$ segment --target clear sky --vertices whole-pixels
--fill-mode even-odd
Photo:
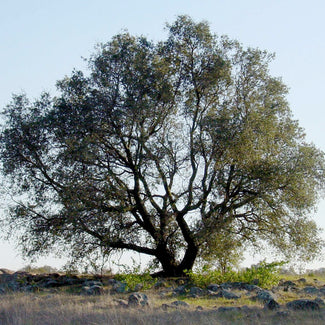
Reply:
[[[273,76],[281,76],[290,89],[288,98],[294,117],[306,131],[308,141],[325,151],[324,121],[325,117],[325,18],[325,0],[167,0],[163,1],[147,0],[55,0],[0,0],[0,107],[3,108],[10,100],[12,93],[25,92],[31,98],[37,97],[44,89],[54,94],[56,81],[71,73],[73,68],[84,69],[85,64],[81,57],[89,57],[97,43],[109,41],[112,36],[126,29],[132,34],[146,36],[150,39],[160,40],[167,36],[164,27],[166,22],[172,23],[179,14],[189,14],[195,21],[205,20],[209,22],[212,31],[218,34],[225,34],[240,41],[246,46],[257,47],[276,53],[276,58],[271,67]],[[18,256],[13,243],[9,244],[3,241],[0,244],[0,267],[16,269],[28,264]],[[325,228],[325,201],[323,198],[314,217],[320,227]],[[57,267],[60,263],[50,258],[39,260],[40,265],[49,264]],[[318,267],[325,266],[325,262],[312,265]]]

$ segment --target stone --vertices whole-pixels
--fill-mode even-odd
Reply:
[[[274,300],[272,299],[270,300],[266,302],[265,301],[264,308],[264,309],[271,310],[276,310],[280,308],[280,305]]]
[[[263,303],[265,303],[271,300],[275,300],[276,298],[273,293],[267,290],[262,290],[258,292],[256,296],[252,297],[253,300],[257,300]]]
[[[107,283],[109,284],[107,285],[112,285],[113,286],[118,283],[120,283],[120,281],[115,280],[117,279],[111,278],[113,279],[109,279]]]
[[[189,294],[193,296],[201,296],[205,295],[206,292],[201,288],[197,287],[191,287],[189,291]]]
[[[286,318],[290,316],[291,315],[289,311],[279,311],[274,315],[277,316],[279,318]]]
[[[259,286],[252,284],[244,284],[243,289],[248,290],[246,291],[253,292],[253,291],[257,292],[262,290]]]
[[[305,293],[313,295],[316,295],[320,293],[320,291],[317,287],[311,286],[307,286],[305,287],[301,290]]]
[[[131,307],[144,307],[149,306],[149,303],[147,295],[144,295],[146,294],[136,292],[136,293],[131,294],[128,298],[128,306]]]
[[[134,291],[138,292],[136,291],[139,291],[143,289],[143,283],[139,283],[135,285],[134,290]]]
[[[128,301],[121,299],[114,299],[114,300],[117,304],[117,306],[125,308],[128,308],[129,307],[128,302]]]
[[[209,297],[213,298],[217,298],[234,299],[239,299],[240,297],[241,296],[227,290],[222,289],[218,291],[220,292],[216,292],[208,291],[208,293]]]
[[[211,284],[207,286],[207,289],[210,291],[216,292],[219,291],[220,287],[219,285],[215,284]]]
[[[186,289],[185,285],[183,285],[176,287],[173,291],[173,292],[175,295],[179,295],[186,294]]]
[[[167,281],[164,279],[160,279],[154,284],[154,288],[158,289],[159,288],[166,288],[168,285]]]
[[[173,301],[171,304],[171,306],[182,307],[188,307],[190,306],[187,302],[178,300],[177,301]]]
[[[113,285],[112,292],[115,293],[125,293],[127,288],[127,284],[119,281],[118,281]]]
[[[224,306],[218,308],[218,312],[239,312],[241,311],[241,307],[222,307]]]
[[[53,288],[61,286],[62,284],[56,280],[50,279],[44,283],[43,286],[43,287],[48,288]]]
[[[103,283],[99,281],[87,280],[84,282],[85,287],[86,286],[90,286],[88,287],[97,286],[103,286]]]
[[[104,294],[104,290],[102,285],[93,285],[90,287],[89,288],[87,292],[88,295],[100,295]]]
[[[170,305],[166,304],[162,304],[161,307],[165,312],[166,310],[167,312],[168,308],[172,307]]]
[[[221,290],[219,293],[221,297],[225,298],[226,299],[239,299],[240,297],[241,296],[227,290]]]
[[[300,300],[295,300],[287,303],[286,305],[288,309],[295,310],[319,310],[320,308],[318,303],[312,300],[304,299],[298,299]]]
[[[281,283],[281,286],[288,287],[295,287],[296,285],[297,284],[292,281],[285,281]]]
[[[325,306],[325,304],[324,300],[318,297],[313,300],[321,306]]]

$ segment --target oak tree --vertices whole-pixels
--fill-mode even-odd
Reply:
[[[47,92],[34,101],[29,101],[25,95],[15,95],[4,111],[5,119],[0,139],[2,172],[14,200],[5,217],[12,230],[16,229],[26,254],[33,255],[47,252],[54,248],[71,252],[72,257],[81,257],[99,249],[107,254],[116,250],[128,250],[148,255],[159,261],[163,275],[176,276],[193,267],[197,257],[213,254],[213,248],[218,249],[218,235],[221,247],[226,237],[240,244],[235,246],[269,244],[288,256],[295,253],[312,258],[319,250],[322,244],[317,226],[309,217],[324,186],[324,154],[313,145],[306,142],[304,132],[293,118],[286,97],[288,90],[280,79],[270,75],[269,64],[274,55],[254,48],[244,48],[239,42],[214,35],[206,22],[196,23],[188,16],[180,16],[173,24],[167,25],[168,33],[166,40],[153,42],[144,37],[136,37],[126,33],[117,34],[109,42],[100,45],[88,61],[89,72],[76,71],[57,83],[58,95],[52,98]]]

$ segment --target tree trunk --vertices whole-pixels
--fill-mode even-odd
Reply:
[[[163,252],[163,250],[159,250],[160,253],[156,255],[157,259],[158,259],[162,266],[163,270],[152,275],[155,277],[180,277],[185,275],[184,272],[186,270],[190,270],[192,269],[198,253],[198,249],[195,245],[190,245],[186,250],[183,260],[179,263],[176,262],[175,257],[168,252],[165,247]]]

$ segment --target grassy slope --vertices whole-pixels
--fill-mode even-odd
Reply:
[[[287,324],[321,324],[325,322],[325,311],[323,307],[319,312],[292,312],[288,315],[281,316],[275,311],[264,311],[261,303],[253,302],[244,295],[238,300],[196,298],[172,297],[169,292],[162,297],[161,292],[168,291],[168,288],[152,289],[145,292],[150,298],[151,307],[144,309],[136,309],[119,307],[115,299],[127,299],[128,294],[93,296],[83,296],[76,294],[77,288],[63,289],[50,290],[40,293],[24,293],[6,294],[0,296],[0,324],[7,325],[44,325],[48,324],[59,325],[67,324],[80,325],[110,324],[114,325],[127,324],[153,324],[157,325],[162,324],[201,324]],[[161,308],[162,304],[171,302],[178,299],[183,299],[191,305],[188,309],[169,309],[165,311]],[[216,311],[219,306],[242,306],[244,305],[250,306],[251,312],[233,312],[223,313]],[[304,297],[294,292],[280,292],[278,301],[282,304],[298,298],[316,298],[313,296]],[[319,279],[316,283],[313,278],[304,277],[308,280],[304,285],[323,285]],[[300,277],[286,277],[286,280],[296,280]],[[201,306],[204,310],[197,310],[197,306]]]

